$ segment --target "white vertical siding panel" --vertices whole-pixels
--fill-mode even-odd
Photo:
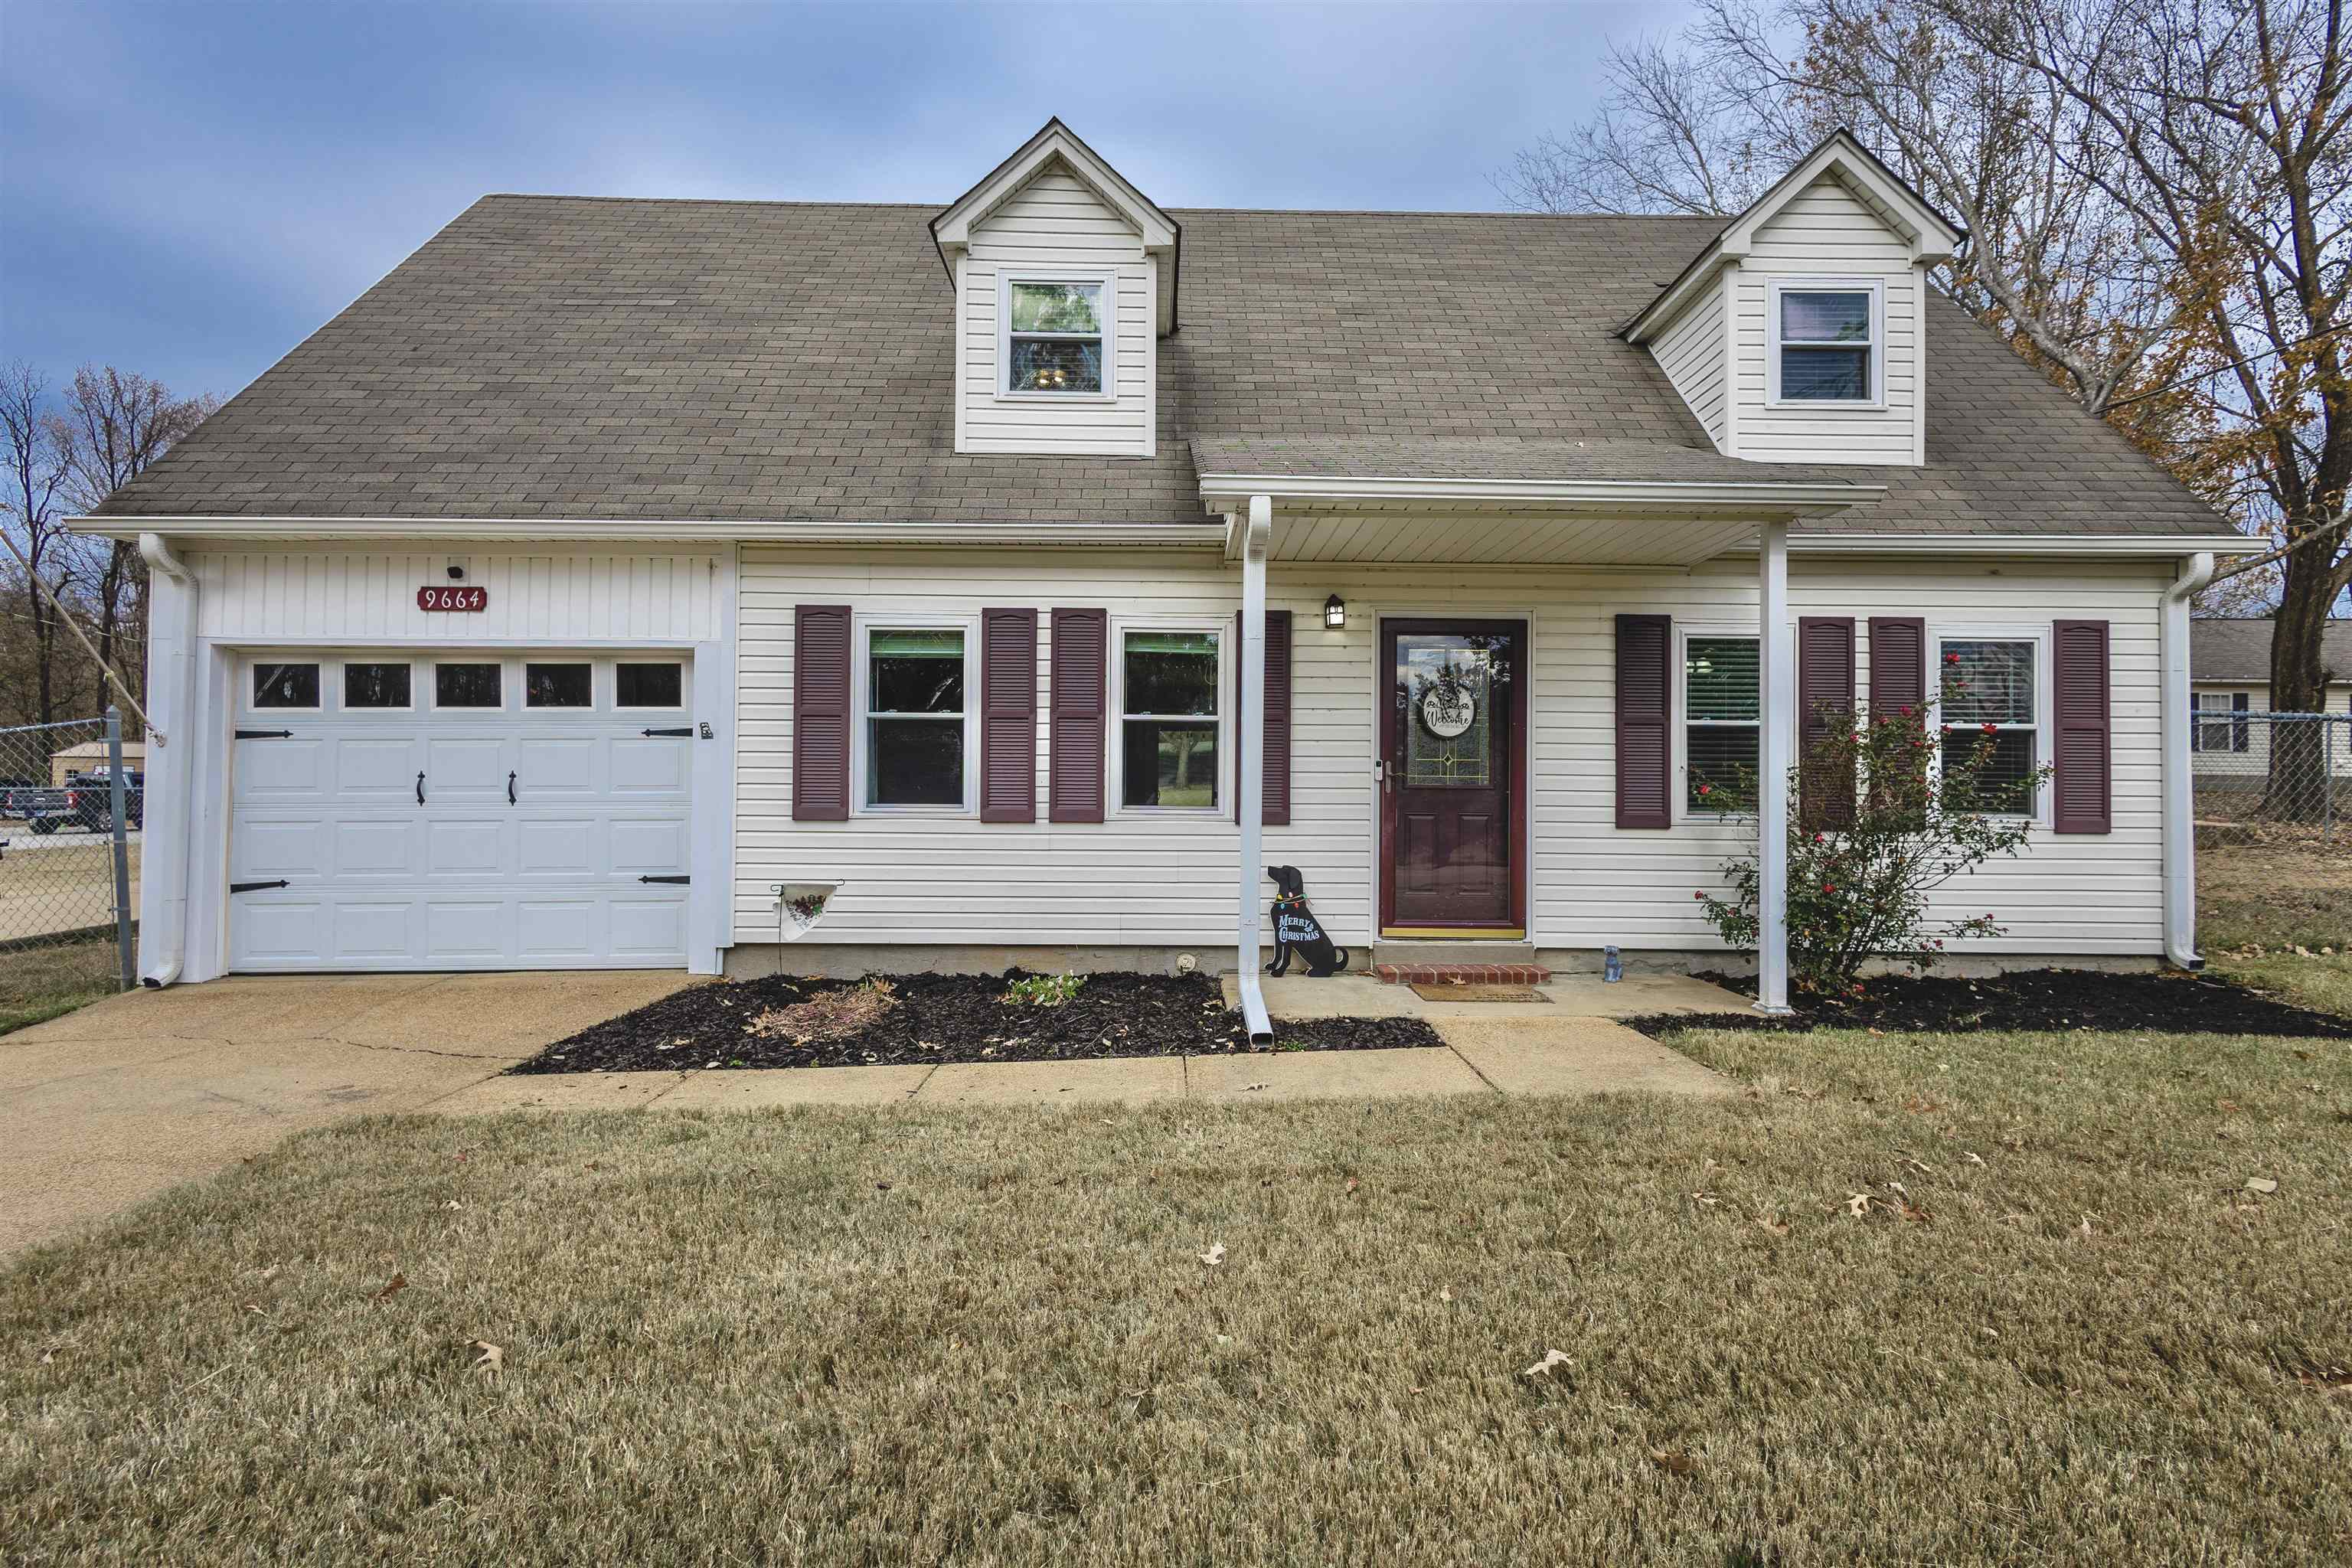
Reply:
[[[1069,554],[1041,576],[1033,559],[941,552],[861,560],[845,552],[750,550],[742,561],[735,933],[744,942],[774,939],[771,882],[840,877],[849,884],[827,921],[826,940],[854,942],[1132,943],[1221,947],[1231,940],[1236,833],[1230,819],[1118,817],[1096,826],[1044,821],[1049,662],[1040,651],[1040,820],[1034,825],[858,817],[835,825],[791,821],[792,608],[803,601],[964,616],[992,605],[1037,606],[1047,637],[1053,606],[1104,607],[1114,616],[1181,614],[1228,626],[1239,601],[1234,570],[1194,556]],[[1530,801],[1533,930],[1544,946],[1705,949],[1717,945],[1690,893],[1717,885],[1739,833],[1705,821],[1660,831],[1618,831],[1612,822],[1613,616],[1622,611],[1664,612],[1684,622],[1753,623],[1753,565],[1733,563],[1686,572],[1278,564],[1269,573],[1269,605],[1294,612],[1293,823],[1265,831],[1266,861],[1299,866],[1318,913],[1340,942],[1362,946],[1374,922],[1376,629],[1379,613],[1527,615],[1532,621]],[[2162,577],[2130,567],[1916,563],[1874,564],[1799,563],[1791,593],[1801,614],[1925,615],[1933,630],[2100,615],[2113,622],[2116,832],[2100,837],[2035,835],[2026,858],[1970,878],[1941,902],[1952,914],[1991,909],[2011,929],[1985,951],[2153,953],[2161,951],[2156,638]],[[1350,602],[1349,627],[1335,634],[1320,626],[1322,599],[1336,589]]]
[[[416,588],[446,584],[447,554],[328,547],[314,550],[191,552],[204,587],[199,605],[200,635],[216,638],[305,638],[327,644],[392,643],[696,641],[715,637],[721,616],[709,581],[717,557],[706,552],[604,552],[469,553],[467,582],[488,589],[489,608],[478,614],[428,614],[415,607]]]

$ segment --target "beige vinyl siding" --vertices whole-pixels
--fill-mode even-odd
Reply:
[[[1736,365],[1733,391],[1738,455],[1753,460],[1812,463],[1912,464],[1925,461],[1920,447],[1921,356],[1919,325],[1921,280],[1906,245],[1876,212],[1832,176],[1825,176],[1795,197],[1760,228],[1734,280]],[[1770,286],[1774,281],[1811,279],[1875,280],[1884,289],[1884,409],[1768,405]]]
[[[971,453],[1012,452],[1149,456],[1154,451],[1153,388],[1156,344],[1152,321],[1158,263],[1144,253],[1140,233],[1060,163],[1050,164],[972,229],[970,254],[961,263],[958,450]],[[1112,285],[1112,398],[1056,404],[1000,397],[1000,280],[1032,268],[1043,277],[1099,272]]]
[[[1727,447],[1725,408],[1727,384],[1723,290],[1709,287],[1653,344],[1654,355],[1692,413],[1698,418],[1719,450]]]
[[[321,545],[299,551],[263,549],[191,552],[189,563],[198,580],[199,635],[211,637],[309,638],[329,643],[428,641],[450,646],[479,641],[592,642],[705,641],[720,636],[723,594],[718,555],[707,552],[640,554],[556,547],[523,552],[393,550]],[[451,585],[446,568],[455,563],[465,567],[464,584],[487,589],[488,607],[479,613],[431,613],[416,608],[416,589]]]
[[[1097,825],[1050,825],[1045,819],[1048,615],[1040,615],[1037,824],[981,824],[975,817],[793,823],[790,771],[793,605],[848,603],[863,613],[968,616],[992,605],[1106,607],[1112,616],[1192,616],[1227,627],[1238,605],[1238,569],[1210,557],[1171,553],[865,552],[747,549],[741,573],[735,940],[774,941],[773,882],[838,878],[846,881],[823,931],[827,942],[1227,945],[1234,935],[1237,832],[1230,818],[1121,817]],[[1281,564],[1269,570],[1269,605],[1294,611],[1293,823],[1265,830],[1265,862],[1299,866],[1318,915],[1342,943],[1366,944],[1375,918],[1377,626],[1381,613],[1531,617],[1531,935],[1545,948],[1710,949],[1691,893],[1719,886],[1719,866],[1743,835],[1709,820],[1644,832],[1613,827],[1613,616],[1665,612],[1681,624],[1754,625],[1754,563],[1734,560],[1691,571]],[[1979,951],[2147,954],[2161,951],[2157,636],[2163,574],[2112,563],[1840,563],[1800,560],[1791,575],[1796,614],[1925,616],[1931,634],[2046,626],[2056,617],[2105,617],[2112,623],[2115,833],[2067,838],[2037,830],[2026,859],[1980,873],[1942,900],[1951,914],[1995,911],[2011,933]],[[1348,629],[1325,631],[1319,606],[1336,590],[1349,603]],[[1862,637],[1859,689],[1867,690],[1867,637]]]

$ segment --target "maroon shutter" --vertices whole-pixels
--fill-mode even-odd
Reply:
[[[1918,715],[1928,699],[1925,621],[1916,617],[1873,617],[1868,622],[1870,667],[1870,707],[1873,717],[1890,716],[1907,705]]]
[[[1105,816],[1105,795],[1108,616],[1104,609],[1056,608],[1051,616],[1051,716],[1049,747],[1049,820],[1055,823],[1101,823]]]
[[[844,821],[849,817],[853,616],[849,605],[801,605],[795,609],[793,817],[802,821]]]
[[[1029,608],[989,608],[982,611],[982,711],[981,724],[981,818],[982,822],[1031,823],[1035,820],[1035,734],[1037,614]]]
[[[1671,772],[1671,618],[1661,615],[1621,615],[1615,617],[1616,649],[1615,742],[1616,826],[1622,828],[1662,828],[1671,826],[1670,779]]]
[[[1263,825],[1288,826],[1291,815],[1292,676],[1292,613],[1286,609],[1266,612],[1265,686],[1264,690]]]
[[[2109,626],[2105,621],[2063,620],[2053,623],[2053,827],[2060,834],[2106,834],[2112,831],[2109,658]]]
[[[1833,726],[1843,727],[1852,722],[1856,695],[1854,622],[1851,617],[1800,617],[1798,631],[1798,700],[1800,711],[1800,819],[1809,830],[1843,829],[1853,825],[1855,800],[1850,757],[1843,780],[1823,750]]]

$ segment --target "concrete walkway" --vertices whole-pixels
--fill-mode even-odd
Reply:
[[[1566,989],[1549,1005],[1423,1003],[1403,987],[1294,980],[1267,987],[1277,1016],[1427,1016],[1447,1048],[805,1069],[500,1076],[506,1068],[573,1032],[692,984],[674,972],[610,972],[521,974],[251,977],[113,998],[0,1039],[0,1256],[100,1219],[178,1182],[208,1174],[296,1132],[353,1115],[416,1110],[465,1114],[575,1110],[745,1110],[794,1105],[1095,1105],[1186,1098],[1235,1101],[1478,1094],[1574,1095],[1630,1089],[1725,1096],[1728,1081],[1621,1024],[1571,1009],[1607,1002],[1631,1012],[1737,1009],[1740,1000],[1696,982],[1674,981],[1641,996],[1616,985],[1594,1001]]]

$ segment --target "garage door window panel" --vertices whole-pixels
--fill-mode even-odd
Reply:
[[[503,668],[499,663],[439,663],[435,668],[435,707],[445,710],[498,710],[503,707]]]
[[[314,662],[256,664],[253,672],[252,701],[254,709],[317,710],[320,705],[320,666]]]
[[[347,661],[342,667],[342,707],[347,710],[404,710],[412,708],[411,666],[404,662],[371,662]]]
[[[683,665],[678,662],[623,662],[615,664],[615,707],[624,710],[651,710],[675,711],[683,707]]]
[[[586,662],[535,662],[525,664],[525,708],[534,710],[564,709],[588,709],[593,706],[593,666]]]

